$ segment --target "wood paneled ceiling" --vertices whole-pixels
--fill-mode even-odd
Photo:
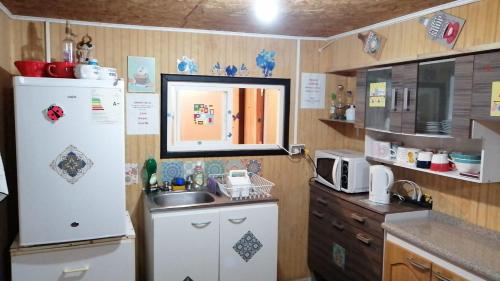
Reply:
[[[257,21],[255,17],[252,0],[94,0],[90,1],[50,0],[37,1],[29,0],[0,0],[14,15],[21,15],[76,20],[167,27],[177,27],[226,31],[262,33],[303,36],[331,36],[435,6],[452,1],[446,0],[281,0],[279,16],[272,24],[263,24]]]

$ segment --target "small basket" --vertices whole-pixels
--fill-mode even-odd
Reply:
[[[241,186],[233,187],[227,179],[228,174],[212,174],[208,176],[216,181],[218,188],[221,192],[232,200],[256,199],[261,198],[266,198],[271,197],[270,193],[272,188],[275,184],[258,175],[253,173],[249,173],[249,176],[251,184],[247,186]]]

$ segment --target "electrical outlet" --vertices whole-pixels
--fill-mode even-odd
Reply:
[[[305,144],[291,144],[290,147],[289,151],[290,155],[296,155],[303,154],[305,151]]]

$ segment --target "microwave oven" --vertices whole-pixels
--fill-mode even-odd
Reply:
[[[359,193],[368,191],[369,173],[369,164],[362,153],[344,149],[338,150],[317,150],[315,153],[316,176],[316,181],[336,190],[348,193]]]

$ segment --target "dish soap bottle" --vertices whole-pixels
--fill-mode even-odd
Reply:
[[[198,161],[195,166],[193,176],[192,175],[193,185],[194,189],[200,189],[205,186],[205,175],[203,170],[202,163],[201,161]]]
[[[74,61],[74,48],[75,44],[73,38],[76,34],[72,33],[69,21],[66,22],[65,33],[65,37],[63,41],[63,60],[66,62],[73,63]]]
[[[355,119],[355,107],[354,105],[350,105],[348,109],[346,111],[346,120],[349,121],[354,121]]]
[[[157,178],[156,174],[157,170],[157,164],[155,160],[151,155],[148,160],[146,160],[144,167],[145,167],[144,172],[145,170],[145,179],[146,187],[149,188],[153,188],[157,187]]]

